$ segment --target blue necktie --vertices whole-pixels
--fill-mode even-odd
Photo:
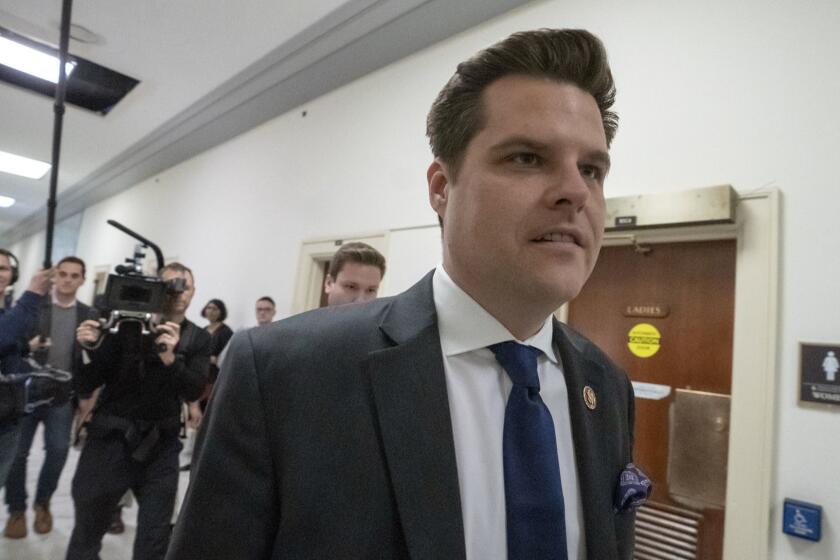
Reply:
[[[539,395],[539,380],[537,370],[537,358],[543,352],[536,348],[509,341],[488,346],[514,383],[506,405],[503,438],[503,456],[507,525],[508,560],[567,560],[565,511],[554,426],[550,413]]]

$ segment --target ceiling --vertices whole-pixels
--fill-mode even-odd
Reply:
[[[72,24],[84,27],[73,32],[82,40],[71,40],[69,52],[140,80],[139,84],[104,117],[69,105],[65,112],[58,185],[57,220],[66,217],[297,106],[394,61],[517,6],[526,0],[283,0],[209,0],[156,0],[132,1],[75,0],[72,12]],[[0,82],[0,150],[50,162],[54,114],[51,99]],[[15,206],[0,209],[0,243],[7,245],[44,229],[50,173],[40,180],[27,179],[0,172],[0,194],[17,199]],[[0,25],[22,35],[56,46],[62,0],[0,0]]]

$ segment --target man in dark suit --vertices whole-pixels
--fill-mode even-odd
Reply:
[[[361,305],[343,306],[307,313],[235,336],[225,366],[236,373],[223,376],[204,424],[203,443],[168,559],[209,558],[629,559],[632,553],[634,515],[620,498],[632,458],[633,393],[629,380],[590,342],[553,318],[553,312],[578,293],[595,265],[605,222],[604,180],[609,168],[608,147],[618,123],[611,110],[615,91],[602,44],[586,31],[541,30],[515,34],[461,64],[434,104],[426,123],[435,159],[428,170],[429,199],[443,227],[443,263],[404,294]]]

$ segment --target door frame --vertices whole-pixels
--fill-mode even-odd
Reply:
[[[605,233],[604,246],[736,239],[735,300],[730,428],[723,552],[723,559],[769,558],[772,489],[774,470],[774,448],[776,433],[775,404],[778,380],[777,363],[779,276],[779,245],[780,191],[776,189],[764,189],[746,193],[739,193],[734,224],[623,230]],[[568,316],[568,306],[564,305],[556,314],[564,322]]]

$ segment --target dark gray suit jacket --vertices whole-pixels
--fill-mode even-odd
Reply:
[[[40,335],[46,338],[50,337],[51,332],[52,314],[52,298],[48,296],[43,298],[39,314],[38,322],[33,327],[27,335],[26,341],[26,348],[28,354],[28,340],[36,336]],[[77,300],[76,303],[76,314],[75,327],[85,320],[98,318],[98,313],[89,306]],[[40,365],[45,365],[48,354],[48,350],[44,349],[33,352],[32,356]],[[75,341],[73,347],[72,363],[75,365],[80,361],[81,348]]]
[[[234,336],[200,434],[201,446],[193,460],[191,483],[167,559],[253,559],[372,558],[459,559],[466,555],[451,421],[430,274],[405,293],[366,304],[320,309]],[[613,512],[613,499],[621,471],[632,458],[633,393],[627,378],[589,341],[559,323],[555,325],[555,338],[564,366],[582,498],[588,558],[601,560],[630,559],[632,550],[633,514]],[[586,408],[582,394],[586,384],[595,390],[599,402],[593,411]]]

